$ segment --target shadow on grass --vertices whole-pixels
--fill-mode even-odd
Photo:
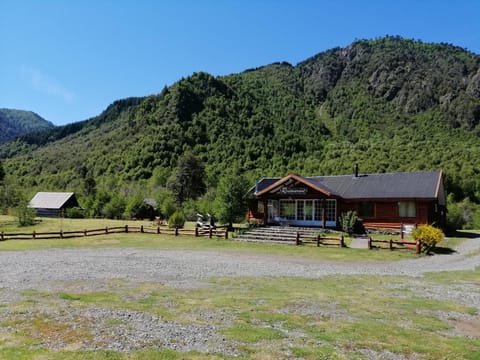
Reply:
[[[472,231],[467,231],[463,230],[461,231],[454,231],[448,232],[447,236],[450,237],[463,238],[465,239],[480,238],[480,233]]]

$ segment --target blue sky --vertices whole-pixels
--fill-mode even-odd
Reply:
[[[346,46],[357,39],[368,39],[390,35],[397,35],[426,42],[443,42],[450,43],[480,54],[480,0],[435,1],[325,0],[236,0],[131,0],[0,0],[0,108],[13,108],[33,111],[58,125],[84,120],[97,115],[115,100],[131,96],[144,96],[161,92],[162,88],[198,71],[205,71],[217,76],[240,72],[247,69],[279,61],[285,61],[295,64],[320,52],[339,46]]]

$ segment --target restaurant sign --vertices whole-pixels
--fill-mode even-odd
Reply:
[[[280,189],[280,193],[284,195],[303,195],[307,194],[308,189],[304,187],[300,188],[287,187],[283,187]]]

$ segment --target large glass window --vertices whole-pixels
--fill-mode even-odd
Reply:
[[[295,200],[283,200],[281,201],[280,202],[280,217],[284,218],[288,220],[295,220],[296,212]]]
[[[280,217],[281,217],[287,220],[308,221],[323,221],[322,210],[322,200],[280,200]],[[336,221],[336,200],[325,200],[325,221]]]
[[[336,201],[334,200],[327,200],[326,203],[326,210],[325,208],[326,214],[325,212],[326,221],[336,221]]]
[[[398,205],[399,216],[402,217],[416,217],[416,206],[415,202],[399,202]]]
[[[359,204],[358,211],[358,216],[363,217],[374,217],[374,203],[372,202],[362,202]]]
[[[304,201],[297,201],[297,215],[296,219],[299,220],[303,220],[304,218]]]
[[[322,221],[322,202],[319,200],[315,200],[314,203],[315,210],[314,211],[314,220],[317,221]]]
[[[307,200],[306,199],[304,208],[305,218],[306,221],[311,221],[313,218],[313,201],[311,200]]]

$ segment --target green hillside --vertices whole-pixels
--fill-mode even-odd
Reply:
[[[468,197],[476,202],[480,202],[480,56],[447,44],[428,44],[396,37],[387,37],[369,41],[357,41],[345,48],[337,48],[321,53],[294,66],[287,63],[278,63],[223,77],[214,77],[206,73],[196,73],[181,80],[154,96],[121,100],[111,105],[99,116],[90,120],[23,136],[0,148],[0,157],[6,158],[4,164],[5,172],[16,177],[21,184],[31,189],[66,189],[83,192],[85,179],[94,179],[98,187],[111,190],[141,184],[145,192],[152,192],[165,185],[182,154],[190,151],[205,163],[207,188],[216,186],[219,178],[226,170],[234,168],[245,175],[250,183],[263,176],[281,176],[293,171],[306,176],[352,173],[354,164],[358,163],[362,172],[388,172],[443,169],[446,175],[447,188],[459,200]]]
[[[17,110],[11,109],[0,109],[0,144],[4,143],[14,138],[19,135],[34,131],[51,128],[55,125],[47,121],[38,115],[30,111]]]

